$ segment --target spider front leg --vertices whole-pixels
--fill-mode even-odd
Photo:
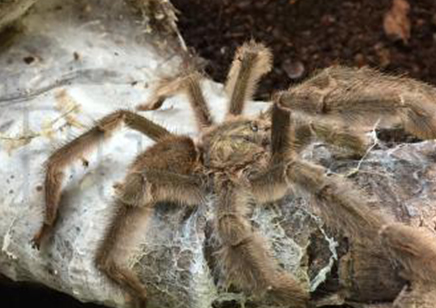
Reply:
[[[337,128],[329,123],[317,122],[305,122],[301,117],[291,117],[291,113],[279,105],[281,94],[275,96],[275,102],[269,112],[272,121],[271,136],[271,157],[269,167],[259,175],[251,179],[252,192],[259,202],[270,202],[281,198],[285,195],[289,188],[286,172],[290,159],[296,158],[296,156],[310,141],[314,136],[327,141],[335,138],[336,145],[347,148],[355,153],[361,153],[366,144],[360,136],[346,131],[338,131]]]
[[[141,116],[129,111],[121,110],[108,115],[97,122],[95,126],[77,138],[60,148],[51,155],[47,161],[46,166],[46,173],[44,185],[45,191],[45,216],[43,224],[33,238],[33,243],[38,249],[44,237],[51,231],[56,218],[61,195],[61,189],[64,176],[63,170],[69,165],[78,160],[86,153],[96,147],[98,143],[110,136],[113,132],[120,128],[121,124],[124,123],[131,128],[144,134],[156,141],[172,135],[166,129]]]
[[[251,191],[258,201],[265,203],[277,200],[283,197],[286,193],[288,189],[288,184],[285,173],[288,162],[289,153],[296,151],[300,146],[294,147],[295,143],[291,142],[291,126],[290,113],[279,107],[276,102],[271,109],[271,117],[272,121],[271,126],[271,156],[268,168],[255,177],[250,179]]]
[[[218,180],[216,186],[218,192],[217,223],[217,230],[223,246],[220,252],[220,261],[230,283],[248,293],[259,295],[268,292],[273,295],[273,299],[282,304],[291,304],[295,307],[301,308],[306,307],[309,298],[308,293],[292,276],[284,272],[269,253],[267,244],[260,234],[253,230],[247,215],[249,201],[248,192],[230,180]]]
[[[276,200],[285,195],[291,183],[296,185],[320,199],[320,204],[329,204],[323,207],[322,213],[331,225],[339,224],[352,234],[357,234],[368,236],[376,236],[385,221],[371,210],[360,197],[362,195],[354,189],[349,183],[343,180],[338,176],[327,176],[325,168],[313,164],[299,159],[293,146],[295,142],[291,122],[291,115],[290,110],[280,106],[280,95],[274,105],[272,111],[271,150],[271,159],[269,168],[262,174],[251,180],[252,191],[259,200],[265,202]],[[362,203],[366,205],[360,207]]]
[[[95,260],[97,267],[109,278],[131,294],[138,306],[143,306],[147,298],[147,292],[141,281],[128,266],[126,261],[131,252],[135,250],[148,220],[153,213],[154,205],[160,202],[175,202],[179,204],[191,206],[201,203],[203,199],[203,183],[200,177],[194,175],[198,161],[198,154],[192,140],[186,137],[170,137],[161,141],[147,150],[137,158],[130,168],[124,182],[120,185],[114,205],[115,211],[108,228],[98,249]]]
[[[204,97],[200,84],[200,80],[202,79],[202,75],[197,72],[188,72],[176,77],[163,79],[159,81],[158,85],[154,90],[153,95],[147,103],[137,106],[137,110],[155,110],[161,107],[165,100],[181,92],[186,94],[191,107],[194,113],[198,130],[200,131],[214,124],[213,119]]]
[[[237,50],[228,75],[225,87],[227,93],[230,97],[229,109],[226,117],[237,116],[242,114],[246,102],[252,98],[257,86],[258,81],[262,76],[270,71],[272,66],[272,55],[268,48],[261,44],[251,41],[244,44],[240,47]]]

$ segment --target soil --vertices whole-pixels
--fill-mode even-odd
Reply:
[[[259,98],[267,99],[273,91],[287,88],[291,84],[300,81],[317,70],[336,64],[360,67],[366,65],[394,74],[404,74],[436,85],[436,0],[409,0],[410,5],[411,37],[406,44],[401,41],[393,41],[385,35],[383,27],[384,14],[390,9],[392,0],[369,1],[365,0],[236,0],[171,0],[179,12],[179,28],[188,46],[206,60],[206,72],[217,81],[224,81],[236,47],[251,39],[264,43],[272,49],[275,58],[273,71],[260,84]]]

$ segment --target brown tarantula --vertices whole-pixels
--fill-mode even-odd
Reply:
[[[64,169],[118,129],[123,123],[153,139],[157,143],[139,154],[131,165],[114,201],[116,212],[94,259],[98,268],[132,295],[140,305],[147,300],[147,292],[139,279],[123,264],[123,251],[136,224],[145,222],[158,202],[175,202],[184,206],[201,205],[209,192],[216,195],[216,215],[215,228],[222,245],[220,261],[229,283],[247,293],[261,295],[268,293],[279,303],[293,307],[306,307],[311,304],[309,292],[291,274],[284,271],[269,252],[264,238],[253,228],[247,216],[251,197],[260,202],[272,202],[287,194],[291,185],[311,194],[320,208],[320,213],[327,224],[347,235],[353,245],[366,247],[400,263],[402,277],[408,282],[411,292],[436,299],[433,289],[436,284],[436,240],[424,232],[401,224],[392,224],[370,208],[363,194],[340,176],[329,174],[326,169],[298,158],[299,151],[313,138],[320,138],[358,153],[365,151],[367,145],[364,136],[365,127],[372,126],[378,121],[380,126],[401,126],[404,130],[422,138],[436,138],[435,107],[432,102],[433,89],[415,81],[405,82],[398,78],[383,76],[368,69],[356,70],[338,67],[326,70],[299,86],[275,95],[271,109],[255,118],[249,118],[242,115],[245,103],[252,98],[259,78],[271,69],[272,55],[263,45],[250,42],[238,48],[226,85],[230,100],[227,116],[222,124],[214,124],[199,84],[201,74],[191,71],[161,84],[151,102],[139,109],[157,109],[167,97],[179,91],[187,92],[200,134],[198,140],[174,134],[134,112],[123,110],[117,111],[99,120],[94,127],[53,153],[48,160],[45,182],[46,213],[44,223],[33,239],[37,247],[55,223],[61,194]],[[398,307],[413,300],[403,295]]]

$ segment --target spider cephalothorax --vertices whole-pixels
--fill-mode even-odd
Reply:
[[[367,70],[355,70],[353,75],[349,69],[339,68],[324,71],[304,84],[274,96],[272,108],[254,118],[247,118],[242,115],[245,103],[252,98],[258,79],[271,69],[271,54],[263,45],[250,42],[238,49],[230,71],[226,87],[230,100],[226,120],[219,124],[214,123],[201,90],[199,73],[191,72],[163,81],[155,91],[155,97],[146,105],[139,108],[145,110],[159,108],[166,97],[180,91],[186,92],[195,115],[199,136],[195,141],[189,137],[176,135],[134,112],[122,110],[114,112],[98,121],[97,125],[53,153],[48,159],[45,183],[46,212],[44,224],[34,237],[34,243],[38,247],[55,222],[60,199],[64,167],[79,159],[99,142],[105,139],[123,123],[153,139],[156,143],[139,155],[130,166],[123,182],[117,186],[114,215],[96,255],[96,266],[143,304],[147,298],[147,293],[141,282],[125,263],[125,251],[135,244],[130,241],[137,225],[146,223],[157,202],[174,202],[182,206],[194,206],[203,204],[207,193],[215,194],[215,231],[220,242],[219,261],[230,284],[247,293],[262,296],[268,293],[278,303],[294,307],[307,307],[310,301],[308,287],[283,270],[270,253],[266,240],[257,232],[247,217],[253,200],[261,203],[274,201],[286,195],[291,185],[310,194],[319,206],[321,216],[330,227],[341,231],[350,239],[350,245],[369,248],[381,259],[393,258],[401,264],[404,277],[410,284],[412,294],[425,296],[434,291],[430,288],[421,289],[421,285],[436,285],[436,246],[422,232],[403,225],[389,224],[385,218],[372,210],[361,192],[339,176],[329,174],[325,168],[300,159],[298,154],[314,137],[361,154],[365,147],[365,128],[376,125],[383,116],[383,125],[400,125],[407,131],[420,137],[436,138],[436,125],[433,102],[427,98],[435,91],[417,82],[412,82],[405,95],[400,90],[401,79],[386,77]],[[377,97],[371,94],[371,87],[375,88],[380,101],[376,103]],[[420,93],[415,100],[410,97],[412,90]],[[348,294],[345,284],[343,294]]]
[[[254,165],[262,164],[265,160],[269,153],[267,150],[270,143],[270,121],[259,119],[240,119],[238,120],[227,120],[224,125],[217,126],[204,134],[202,140],[203,147],[206,150],[204,154],[205,160],[205,165],[212,170],[233,171],[247,167],[255,167]]]

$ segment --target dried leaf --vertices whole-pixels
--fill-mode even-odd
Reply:
[[[0,134],[0,146],[4,146],[7,153],[11,155],[13,151],[30,143],[33,139],[42,136],[52,140],[55,132],[54,124],[63,118],[66,123],[59,128],[61,128],[67,125],[74,126],[80,128],[84,128],[84,126],[73,116],[80,112],[80,106],[65,90],[61,90],[56,95],[57,100],[56,107],[62,114],[60,117],[53,120],[45,120],[42,124],[42,130],[39,132],[35,132],[28,130],[22,133],[21,135],[12,137]]]
[[[76,119],[75,115],[80,112],[80,105],[69,95],[64,88],[56,93],[56,107],[62,114],[62,116],[69,125],[79,128],[83,128],[86,127]]]
[[[24,133],[21,135],[15,137],[11,137],[0,134],[0,145],[3,145],[6,152],[10,155],[17,149],[18,149],[28,144],[32,141],[33,138],[35,138],[36,134],[31,131],[27,131],[29,132]]]
[[[408,14],[410,10],[410,4],[405,0],[393,0],[391,9],[385,14],[384,19],[384,30],[386,35],[391,38],[395,40],[401,39],[406,45],[410,39],[411,25],[409,17],[408,19]]]
[[[43,122],[42,126],[42,130],[40,133],[40,135],[49,139],[53,139],[55,131],[53,127],[53,121],[50,121],[46,119]]]

